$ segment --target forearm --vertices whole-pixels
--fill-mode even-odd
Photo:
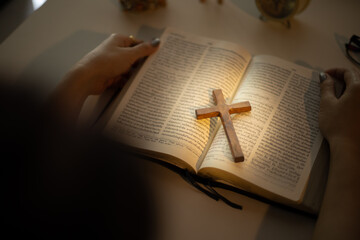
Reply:
[[[62,121],[73,126],[74,126],[77,120],[82,107],[85,101],[89,94],[84,84],[86,76],[83,69],[79,68],[74,68],[67,74],[51,96],[49,102],[50,111],[57,117]]]
[[[317,223],[314,236],[314,239],[360,239],[360,233],[359,222],[360,218],[360,181],[359,172],[353,169],[360,169],[360,149],[359,142],[342,139],[330,140],[330,165],[327,185],[322,206]]]

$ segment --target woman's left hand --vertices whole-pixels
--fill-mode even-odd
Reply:
[[[130,37],[126,37],[118,34],[112,34],[97,47],[81,59],[66,75],[63,80],[58,86],[48,102],[51,108],[56,110],[56,114],[63,118],[64,121],[69,123],[74,124],[86,99],[89,95],[98,95],[105,91],[108,87],[118,84],[122,84],[127,80],[123,76],[128,73],[131,67],[136,61],[153,53],[157,50],[160,40],[157,38],[150,43],[136,40]]]
[[[118,83],[123,80],[122,75],[128,72],[133,64],[138,60],[151,54],[157,50],[158,42],[154,44],[139,41],[132,38],[123,36],[119,34],[113,34],[97,47],[81,59],[67,75],[64,80],[67,82],[78,85],[78,91],[80,88],[83,95],[98,95],[111,86]]]

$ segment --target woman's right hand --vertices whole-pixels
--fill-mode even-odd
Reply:
[[[330,164],[325,193],[323,199],[322,205],[314,232],[313,239],[359,239],[360,235],[359,221],[360,217],[360,179],[358,175],[360,170],[360,78],[359,73],[353,70],[341,69],[340,68],[327,70],[325,74],[320,74],[321,84],[321,95],[319,119],[319,123],[320,129],[324,137],[328,140],[330,147]],[[345,89],[341,95],[337,96],[335,88],[337,81],[345,85]]]
[[[341,142],[352,145],[355,144],[360,147],[360,75],[357,71],[338,68],[326,70],[326,79],[321,82],[321,97],[319,119],[319,123],[320,129],[323,135],[328,141],[330,145]],[[335,93],[335,81],[341,81],[345,86],[345,90],[341,96],[337,97]]]

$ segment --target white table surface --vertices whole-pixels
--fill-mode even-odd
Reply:
[[[291,29],[287,29],[279,23],[260,22],[254,0],[225,0],[223,5],[217,5],[216,0],[208,0],[204,5],[196,0],[168,0],[167,7],[142,13],[123,13],[117,0],[49,0],[32,15],[0,45],[0,73],[6,74],[9,79],[23,83],[36,89],[41,89],[41,94],[46,95],[51,92],[69,68],[73,64],[105,38],[109,33],[119,32],[125,35],[136,34],[144,24],[152,28],[161,29],[170,26],[192,33],[238,43],[254,54],[269,54],[319,70],[323,70],[332,67],[356,67],[345,57],[343,45],[352,34],[360,34],[360,1],[354,0],[313,0],[305,11],[293,20]],[[314,229],[315,220],[301,215],[276,208],[244,196],[237,196],[238,200],[244,207],[243,211],[233,209],[223,203],[212,200],[189,185],[173,172],[152,163],[146,163],[143,170],[149,176],[154,194],[158,215],[158,231],[157,239],[309,239]]]

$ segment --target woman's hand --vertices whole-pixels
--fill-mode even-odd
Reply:
[[[314,239],[360,239],[360,229],[358,225],[360,218],[360,180],[359,176],[360,166],[360,78],[357,72],[344,69],[331,69],[320,75],[321,82],[321,97],[319,119],[320,129],[324,137],[328,140],[330,147],[330,166],[328,174],[327,184],[321,208],[314,233]],[[342,83],[345,87],[344,92],[339,96],[335,96],[336,82]]]
[[[157,47],[160,42],[156,40],[151,43],[143,42],[117,34],[113,34],[97,47],[81,59],[68,74],[65,78],[65,81],[70,81],[80,85],[85,95],[97,95],[102,93],[106,89],[122,80],[122,75],[128,72],[133,64],[138,60],[151,54],[156,51]]]
[[[331,69],[326,72],[326,79],[321,84],[321,96],[319,120],[320,129],[324,137],[329,141],[330,145],[335,142],[344,141],[350,143],[360,144],[360,77],[358,72],[345,69]],[[341,96],[337,97],[335,93],[335,85],[337,81],[346,87]]]
[[[133,38],[124,36],[117,34],[113,34],[105,40],[97,47],[85,56],[68,72],[51,97],[50,102],[51,107],[56,110],[57,115],[63,118],[64,121],[74,125],[84,102],[89,95],[98,95],[111,86],[118,84],[122,84],[127,79],[122,76],[127,73],[136,61],[144,57],[148,56],[156,51],[160,42],[158,38],[154,39],[151,43],[138,41]]]

